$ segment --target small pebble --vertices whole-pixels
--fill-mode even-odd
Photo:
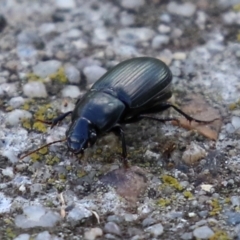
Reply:
[[[43,231],[45,232],[41,232],[38,234],[37,235],[34,239],[35,240],[62,240],[62,238],[59,238],[55,236],[53,236],[47,231]]]
[[[103,232],[101,228],[95,227],[97,228],[92,228],[84,233],[84,239],[87,240],[95,240],[97,238],[102,236],[103,234]]]
[[[196,228],[193,232],[193,236],[197,238],[198,239],[208,239],[214,235],[214,232],[207,226],[204,226]]]
[[[124,28],[117,31],[117,34],[121,42],[124,43],[132,45],[134,45],[141,42],[145,42],[150,40],[154,37],[155,33],[151,28],[141,27],[143,28]]]
[[[29,240],[30,239],[30,235],[28,234],[21,234],[17,237],[13,239],[16,240]],[[35,238],[35,240],[36,240],[36,239]],[[47,239],[46,238],[46,240],[47,240]]]
[[[96,82],[101,76],[107,72],[107,70],[106,69],[101,67],[97,65],[93,65],[91,66],[86,66],[83,70],[83,72],[87,79],[88,83],[88,84],[92,84]]]
[[[22,119],[28,119],[32,117],[32,114],[29,112],[25,110],[20,109],[16,109],[6,114],[6,123],[12,126],[16,126],[20,123]]]
[[[126,27],[129,26],[133,25],[135,21],[135,16],[132,14],[130,14],[126,12],[121,12],[120,17],[120,21],[121,25]]]
[[[168,36],[164,35],[158,35],[154,37],[152,41],[152,48],[155,49],[159,49],[164,45],[168,44],[170,39]]]
[[[50,60],[46,61],[40,62],[38,64],[33,67],[33,73],[38,76],[42,78],[45,78],[54,73],[56,73],[61,66],[61,62],[60,62],[56,60]]]
[[[63,10],[67,10],[74,9],[76,6],[75,0],[66,0],[68,1],[64,0],[55,0],[55,4],[58,9]]]
[[[193,235],[192,232],[187,232],[181,235],[181,239],[186,240],[192,240],[193,239]]]
[[[191,143],[184,152],[182,156],[182,158],[183,162],[189,165],[196,164],[198,161],[206,156],[206,151],[201,147],[195,143],[193,142],[191,142]]]
[[[178,3],[171,1],[167,6],[167,11],[173,14],[185,17],[190,17],[194,14],[196,10],[196,6],[192,3],[191,2],[187,2],[182,4],[178,4]]]
[[[158,31],[163,34],[169,33],[171,30],[172,29],[168,26],[164,24],[160,24],[158,28]]]
[[[109,222],[105,224],[104,228],[104,232],[109,233],[116,235],[121,236],[121,231],[119,227],[116,223],[113,222]]]
[[[67,38],[72,39],[79,39],[81,37],[82,33],[79,29],[71,29],[71,30],[66,33],[67,34],[63,33],[65,34]]]
[[[17,227],[21,228],[25,228],[44,227],[54,227],[61,219],[60,215],[57,213],[47,209],[41,206],[37,206],[31,205],[33,206],[28,206],[23,208],[23,214],[15,216],[15,223]]]
[[[67,221],[71,223],[72,226],[74,226],[78,224],[79,224],[79,222],[92,216],[92,212],[83,207],[75,207],[68,213],[67,217]]]
[[[7,177],[13,178],[14,176],[13,168],[11,167],[7,167],[4,169],[2,169],[2,174],[5,176],[9,176]]]
[[[235,129],[236,130],[240,128],[240,117],[236,116],[233,116],[231,120],[232,125]]]
[[[79,84],[81,80],[80,75],[80,71],[75,67],[71,65],[67,65],[65,68],[65,72],[66,76],[67,77],[69,82],[75,84]]]
[[[173,59],[178,60],[185,60],[187,56],[185,52],[175,52],[173,55]]]
[[[25,96],[32,98],[45,98],[47,97],[47,93],[46,88],[44,84],[44,83],[37,81],[33,82],[30,82],[26,83],[23,87],[23,92]]]
[[[134,10],[144,5],[145,4],[145,0],[121,0],[121,6],[127,9],[134,9]]]
[[[19,96],[18,97],[14,97],[9,100],[9,104],[13,109],[14,107],[14,109],[19,107],[24,104],[25,100],[23,97]]]
[[[156,222],[156,220],[150,217],[146,218],[145,218],[142,223],[142,225],[144,228],[148,227],[152,225]]]
[[[76,87],[78,86],[69,85],[65,86],[62,90],[62,95],[63,97],[78,98],[81,94],[81,93],[78,87]]]
[[[164,229],[161,223],[159,223],[154,225],[153,225],[147,228],[146,231],[148,232],[155,237],[157,237],[163,234],[163,231]]]
[[[17,94],[17,87],[15,83],[2,83],[0,86],[0,96],[2,96],[6,95],[10,97],[16,96]]]

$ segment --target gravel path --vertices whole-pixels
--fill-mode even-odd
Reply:
[[[28,0],[0,0],[0,161],[1,165],[0,178],[0,238],[20,240],[101,239],[181,239],[185,240],[198,239],[240,239],[240,140],[240,70],[239,66],[240,50],[240,0],[202,0],[180,1],[142,0],[121,0],[117,1],[103,0],[67,0],[36,1]],[[149,56],[161,59],[169,66],[173,73],[174,96],[171,100],[183,108],[195,102],[208,109],[207,117],[216,112],[222,117],[221,127],[213,129],[217,139],[206,137],[196,131],[188,130],[168,124],[160,124],[149,121],[124,126],[131,166],[127,171],[122,168],[119,141],[112,133],[101,138],[93,148],[86,150],[84,156],[71,156],[66,153],[66,142],[59,143],[43,149],[21,160],[19,156],[42,145],[65,137],[65,132],[68,128],[70,119],[66,118],[61,124],[52,129],[35,119],[51,119],[74,108],[77,98],[82,96],[93,83],[109,69],[123,60],[139,56]],[[178,116],[175,111],[165,111],[167,115]]]

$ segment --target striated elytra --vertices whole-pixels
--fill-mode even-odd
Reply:
[[[68,150],[76,154],[83,152],[86,148],[91,146],[96,142],[97,138],[105,133],[112,131],[119,136],[122,142],[122,155],[125,160],[125,166],[127,163],[126,161],[127,153],[124,134],[121,124],[131,123],[139,121],[145,118],[155,120],[161,122],[176,120],[176,118],[161,119],[149,116],[149,114],[157,113],[165,110],[171,107],[187,118],[190,121],[205,122],[193,118],[183,112],[178,108],[171,104],[166,102],[172,95],[171,88],[172,74],[167,65],[159,59],[148,57],[139,57],[123,61],[111,69],[100,78],[82,98],[78,100],[74,110],[61,115],[51,121],[43,121],[54,126],[67,116],[71,114],[71,123],[66,133],[66,138]],[[22,157],[23,158],[32,153],[32,152]]]

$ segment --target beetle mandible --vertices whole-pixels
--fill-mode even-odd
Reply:
[[[53,127],[66,117],[71,114],[71,123],[66,133],[66,138],[68,150],[76,154],[81,153],[88,147],[93,145],[99,136],[111,131],[120,137],[122,144],[122,156],[126,163],[127,152],[124,134],[121,124],[131,123],[139,121],[145,118],[155,120],[161,122],[176,120],[176,118],[159,119],[148,115],[150,114],[157,113],[165,110],[169,108],[173,108],[182,115],[189,121],[195,121],[201,123],[209,123],[213,121],[204,121],[198,120],[188,115],[175,106],[166,101],[172,96],[171,86],[172,80],[172,73],[166,64],[159,59],[148,57],[137,57],[121,62],[104,74],[86,93],[82,98],[78,100],[73,111],[69,111],[50,121],[42,121],[49,124]],[[38,150],[55,142],[45,145],[21,157],[23,158]],[[64,141],[64,139],[56,142]]]

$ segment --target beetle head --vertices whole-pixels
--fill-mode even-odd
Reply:
[[[72,125],[69,130],[66,134],[67,140],[67,144],[69,151],[70,151],[76,154],[81,153],[88,147],[93,145],[96,142],[97,138],[97,134],[95,129],[91,123],[91,122],[84,118],[78,118]]]

